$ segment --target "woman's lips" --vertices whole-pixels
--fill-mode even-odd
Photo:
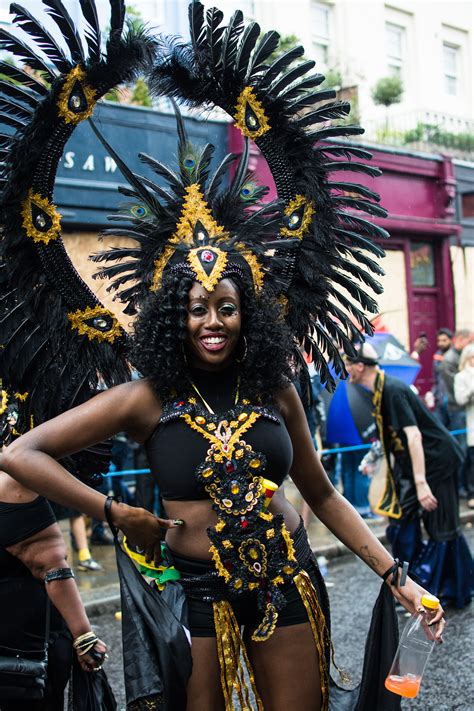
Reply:
[[[227,342],[227,337],[223,335],[219,335],[217,336],[205,336],[200,338],[200,341],[205,350],[214,352],[222,350],[225,346]]]

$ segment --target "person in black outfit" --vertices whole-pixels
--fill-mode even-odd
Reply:
[[[353,358],[347,360],[351,382],[364,386],[372,392],[376,422],[388,465],[387,481],[383,495],[375,510],[391,519],[386,533],[391,543],[394,556],[411,561],[412,569],[431,592],[460,608],[471,601],[473,584],[473,568],[472,557],[460,527],[456,472],[462,458],[462,451],[455,439],[429,410],[411,388],[397,378],[387,375],[377,367],[377,353],[366,343]],[[428,544],[422,542],[420,517],[429,538]]]
[[[92,631],[77,588],[72,571],[67,563],[65,543],[49,502],[15,481],[6,472],[0,471],[0,656],[14,656],[18,653],[37,660],[45,645],[46,607],[48,596],[52,604],[48,656],[48,675],[44,700],[37,701],[0,701],[0,711],[64,711],[64,690],[69,678],[73,653],[73,641],[81,637],[87,641],[91,651],[98,655],[94,658],[88,653],[79,656],[81,649],[77,649],[79,663],[84,671],[91,671],[100,666],[107,648]]]

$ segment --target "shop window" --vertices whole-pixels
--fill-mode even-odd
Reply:
[[[461,195],[461,200],[462,218],[474,218],[474,192],[466,192]]]
[[[444,85],[446,95],[455,96],[459,94],[459,60],[460,48],[443,42],[443,57]]]
[[[433,287],[436,285],[435,276],[434,253],[432,244],[421,242],[411,243],[410,250],[410,262],[412,282],[412,287]]]
[[[331,8],[327,5],[323,3],[313,2],[311,6],[311,26],[313,47],[314,59],[320,64],[327,66],[329,59],[330,35],[330,14]]]
[[[385,24],[386,44],[386,56],[387,66],[389,74],[393,76],[402,77],[404,56],[405,40],[406,31],[404,27],[388,22]]]

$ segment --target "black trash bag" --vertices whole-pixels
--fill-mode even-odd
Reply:
[[[105,673],[102,669],[96,672],[87,672],[82,669],[76,657],[73,662],[68,698],[68,711],[116,711],[117,707],[116,700],[109,684]]]
[[[116,557],[120,583],[122,616],[122,636],[126,700],[129,711],[148,709],[155,711],[186,711],[186,689],[192,668],[191,647],[182,623],[185,610],[185,596],[181,584],[174,582],[167,583],[164,592],[160,593],[155,584],[150,585],[146,583],[130,558],[122,549],[112,522],[108,520],[115,539]]]
[[[353,690],[342,689],[332,678],[330,686],[330,711],[400,711],[401,705],[401,697],[385,689],[384,683],[390,669],[398,644],[399,637],[398,623],[393,596],[386,583],[383,583],[373,610],[370,626],[366,642],[362,678],[360,684]]]

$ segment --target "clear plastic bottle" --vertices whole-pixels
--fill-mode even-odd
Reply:
[[[423,674],[429,657],[435,643],[435,630],[427,625],[440,604],[439,599],[432,595],[427,594],[422,596],[421,603],[426,610],[412,615],[405,625],[391,668],[385,682],[385,687],[392,692],[408,698],[413,698],[418,695]]]

